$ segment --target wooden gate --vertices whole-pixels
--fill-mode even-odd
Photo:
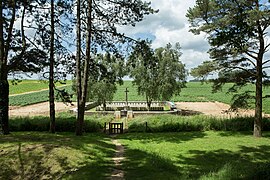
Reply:
[[[123,132],[123,123],[109,123],[109,134],[122,134]]]

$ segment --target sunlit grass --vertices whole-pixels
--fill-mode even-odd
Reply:
[[[256,139],[247,132],[218,132],[209,131],[205,132],[192,132],[170,133],[144,133],[126,134],[119,137],[121,143],[125,145],[126,151],[126,159],[123,166],[126,173],[126,179],[169,179],[196,179],[250,179],[267,177],[270,173],[270,170],[263,167],[269,167],[270,145],[269,132],[265,134],[267,137]]]
[[[13,84],[11,83],[13,82],[9,81],[10,89],[10,93],[8,94],[12,95],[15,94],[19,94],[33,91],[37,91],[47,89],[49,88],[48,81],[30,80],[21,80],[23,81],[16,83],[18,84]],[[69,80],[64,83],[66,84],[56,83],[57,88],[58,87],[59,87],[67,85],[71,85],[71,81]]]
[[[12,135],[5,136],[0,138],[0,163],[1,167],[0,174],[0,179],[93,179],[104,179],[110,176],[111,170],[113,163],[111,159],[114,153],[115,146],[111,144],[110,138],[102,134],[86,134],[82,137],[78,137],[70,133],[62,133],[54,135],[47,133],[20,132],[22,133],[12,133]]]

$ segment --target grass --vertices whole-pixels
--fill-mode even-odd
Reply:
[[[37,116],[33,117],[11,117],[9,123],[10,129],[12,132],[17,131],[38,131],[40,132],[49,131],[50,121],[49,117],[40,116]],[[102,132],[104,127],[105,122],[107,123],[111,121],[113,117],[109,115],[105,116],[99,115],[101,116],[95,115],[93,116],[85,116],[84,123],[84,132]],[[59,132],[75,132],[76,122],[76,116],[72,114],[68,113],[58,113],[56,117],[56,131]]]
[[[269,168],[270,164],[269,158],[270,154],[270,141],[268,132],[264,138],[256,139],[247,132],[222,132],[207,131],[205,132],[192,132],[170,133],[136,133],[126,134],[119,136],[120,141],[125,147],[126,151],[125,153],[126,159],[123,164],[126,179],[262,179],[269,178],[270,172]]]
[[[268,179],[270,174],[270,163],[269,159],[270,153],[270,132],[265,132],[265,137],[257,139],[250,135],[250,132],[207,131],[203,132],[158,133],[133,133],[120,135],[116,137],[125,148],[125,159],[122,166],[125,173],[125,179],[208,179]],[[96,133],[86,134],[80,137],[74,136],[74,133],[61,133],[53,134],[38,132],[15,132],[10,135],[0,137],[0,162],[1,168],[0,175],[0,179],[107,179],[112,172],[113,164],[112,158],[115,152],[115,146],[111,142],[111,138],[104,134]]]
[[[222,91],[216,93],[212,93],[212,89],[211,84],[202,84],[199,82],[187,82],[187,88],[183,88],[179,96],[174,96],[170,101],[179,102],[203,102],[216,101],[225,103],[230,105],[233,94],[228,94],[227,91],[233,84],[229,83],[225,84]],[[21,95],[14,97],[10,96],[10,105],[17,106],[23,106],[36,103],[48,101],[48,90],[40,91],[42,92]],[[128,101],[145,101],[145,96],[138,95],[136,87],[132,85],[132,81],[124,81],[124,85],[116,87],[119,88],[114,96],[114,101],[125,101],[125,91],[127,86],[129,91],[128,96]],[[18,85],[10,85],[10,91],[12,95],[15,91],[17,94],[20,89],[22,92],[26,92],[35,90],[39,90],[39,87],[43,89],[48,87],[48,85],[37,81],[26,80],[28,81],[24,81]],[[270,99],[263,99],[263,112],[270,113]],[[243,92],[247,90],[251,91],[255,90],[255,86],[251,84],[246,85],[241,91]],[[269,90],[268,88],[265,88],[263,94],[266,95]],[[72,92],[71,87],[72,86],[68,86],[69,92]],[[251,103],[251,108],[254,108],[254,102]],[[68,85],[71,84],[71,81],[67,81]],[[23,89],[26,87],[31,89]],[[77,100],[74,97],[73,100]]]
[[[187,116],[167,115],[153,115],[149,116],[138,116],[131,120],[127,121],[128,127],[128,131],[131,132],[172,132],[195,131],[207,131],[211,130],[218,131],[252,131],[254,127],[254,117],[230,117],[224,118],[212,117],[204,115]],[[263,131],[270,131],[270,118],[263,118],[262,123]],[[145,126],[147,122],[147,127]]]
[[[37,91],[47,89],[49,88],[48,81],[32,80],[22,80],[22,81],[15,85],[10,81],[9,80],[10,89],[10,93],[8,94],[12,95],[15,94],[19,94],[33,91]],[[64,84],[56,83],[56,86],[59,87],[65,85],[70,85],[71,83],[71,81],[70,80],[66,81],[66,84]]]
[[[0,175],[0,179],[86,179],[104,179],[110,176],[113,163],[111,157],[113,156],[115,147],[111,142],[109,137],[102,134],[85,134],[84,136],[78,137],[70,133],[60,133],[56,134],[27,132],[17,132],[0,138],[0,162],[1,168]]]
[[[14,96],[10,96],[9,99],[9,105],[14,106],[24,106],[38,103],[43,102],[49,101],[49,90],[42,90],[42,91],[30,93],[28,94],[21,94]],[[66,87],[61,87],[63,88],[70,92],[72,92],[71,87],[72,86],[68,86]],[[55,93],[57,93],[56,91]]]
[[[179,96],[174,96],[170,101],[179,102],[212,102],[216,101],[221,102],[228,104],[231,104],[231,100],[234,94],[230,93],[227,93],[227,90],[234,84],[230,83],[225,84],[222,90],[216,93],[212,93],[212,84],[208,83],[203,84],[199,82],[189,82],[185,85],[188,87],[182,89],[182,91]],[[138,95],[136,87],[132,85],[132,81],[124,81],[124,83],[122,86],[118,86],[118,89],[114,97],[115,102],[116,101],[124,101],[125,99],[125,88],[128,87],[129,93],[128,92],[128,97],[130,101],[145,101],[145,97]],[[263,112],[268,113],[270,113],[270,100],[268,99],[263,99]],[[255,86],[251,84],[248,84],[248,85],[244,87],[241,91],[241,92],[248,91],[255,91]],[[269,90],[268,88],[264,88],[263,90],[263,94],[266,95]],[[255,101],[251,102],[251,108],[254,108],[254,102]]]

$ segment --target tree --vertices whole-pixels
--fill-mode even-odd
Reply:
[[[54,51],[55,45],[54,47],[55,35],[55,24],[54,17],[55,15],[54,10],[55,12],[54,4],[54,0],[51,0],[51,25],[50,42],[50,56],[49,79],[49,97],[50,115],[50,131],[51,133],[55,133],[55,111],[54,94],[54,60]]]
[[[83,1],[77,0],[77,23],[76,32],[77,36],[76,45],[77,49],[76,56],[76,68],[77,90],[77,103],[78,111],[77,118],[76,135],[82,135],[84,119],[85,106],[87,91],[88,76],[91,59],[91,53],[95,54],[99,50],[112,52],[116,55],[120,55],[121,44],[136,42],[122,34],[117,32],[116,25],[122,26],[123,25],[131,25],[135,26],[136,22],[143,20],[143,16],[156,12],[150,7],[150,3],[143,2],[140,0],[129,1],[123,0],[92,1],[93,0]],[[84,49],[86,54],[82,57],[82,53]],[[81,36],[85,37],[83,42]],[[81,8],[81,6],[85,7],[87,8]]]
[[[180,58],[181,54],[180,49],[180,45],[177,43],[174,49],[170,43],[164,48],[158,48],[154,51],[151,49],[149,44],[145,41],[141,41],[134,49],[129,58],[129,65],[131,70],[130,76],[134,79],[133,83],[137,85],[138,89],[138,93],[145,96],[146,98],[148,109],[150,109],[152,100],[168,100],[174,95],[179,95],[181,88],[185,87],[185,81],[187,73],[183,64],[181,63]]]
[[[106,107],[106,102],[108,101],[112,101],[115,93],[117,89],[117,83],[122,84],[123,84],[122,78],[125,74],[124,58],[117,58],[109,53],[105,53],[107,54],[99,54],[95,56],[94,61],[90,68],[92,70],[88,73],[90,73],[88,86],[91,87],[88,92],[88,99],[100,103],[98,104],[103,104],[103,108],[105,111]]]
[[[179,95],[181,91],[181,89],[185,87],[187,72],[185,68],[185,65],[180,61],[180,57],[182,54],[180,50],[181,50],[180,44],[176,43],[174,48],[169,42],[163,49],[162,47],[155,50],[155,55],[157,58],[159,65],[158,67],[159,93],[160,98],[159,99],[163,101],[168,100],[174,95]]]
[[[0,69],[0,121],[2,126],[3,134],[9,134],[9,119],[8,115],[9,99],[9,84],[7,79],[9,73],[24,72],[37,72],[41,70],[46,64],[46,53],[39,49],[32,46],[26,41],[24,21],[27,14],[31,9],[29,8],[32,1],[20,1],[11,0],[7,1],[1,1],[0,4]],[[20,28],[14,26],[15,22],[15,21],[20,20]]]
[[[202,32],[208,33],[208,40],[211,47],[209,51],[211,57],[218,67],[218,71],[228,72],[229,71],[235,71],[239,77],[234,86],[233,89],[238,89],[245,85],[248,82],[255,82],[256,87],[255,98],[255,108],[254,131],[253,133],[255,137],[262,137],[262,86],[264,82],[268,77],[264,71],[268,66],[269,62],[264,56],[270,46],[265,39],[267,35],[267,29],[270,23],[270,14],[268,2],[256,0],[248,1],[240,0],[234,1],[224,0],[226,1],[212,0],[197,0],[195,7],[189,9],[187,15],[188,18],[191,24],[191,32],[198,34]],[[223,75],[223,78],[218,78],[215,82],[216,88],[220,88],[226,79]],[[253,97],[250,92],[246,92],[246,96],[241,97]]]
[[[141,95],[145,96],[148,108],[150,111],[151,104],[153,100],[155,100],[159,99],[158,86],[159,88],[158,69],[158,61],[154,55],[154,51],[150,48],[150,43],[143,40],[135,46],[133,51],[129,57],[128,64],[128,65],[130,69],[130,77],[134,79],[133,84],[137,85],[137,90],[139,95]]]

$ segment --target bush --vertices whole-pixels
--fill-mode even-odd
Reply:
[[[128,122],[129,132],[143,132],[147,131],[154,132],[170,132],[193,131],[207,131],[211,130],[220,131],[253,131],[253,125],[254,117],[237,117],[229,119],[211,117],[200,115],[188,117],[184,116],[168,115],[159,115],[157,116],[143,116],[137,117],[132,120]],[[263,122],[263,130],[268,131],[270,130],[270,119],[264,117]],[[146,121],[147,123],[147,129],[146,126]]]
[[[50,124],[50,120],[49,117],[37,116],[35,117],[21,117],[11,118],[10,121],[10,131],[49,131]],[[76,117],[73,115],[66,113],[61,113],[60,115],[56,117],[56,131],[59,132],[75,132],[76,124]],[[111,116],[87,116],[85,117],[84,130],[86,132],[97,132],[103,130],[104,124],[106,122],[110,122],[112,118]]]

